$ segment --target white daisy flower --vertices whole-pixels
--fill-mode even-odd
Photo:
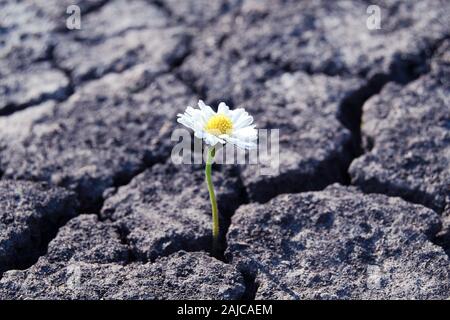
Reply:
[[[177,121],[185,126],[194,130],[194,134],[197,138],[202,139],[211,146],[208,151],[208,156],[206,161],[205,172],[206,181],[211,203],[213,225],[212,230],[213,240],[212,251],[214,255],[218,254],[219,244],[219,216],[217,202],[212,180],[212,166],[215,155],[215,145],[229,143],[243,149],[249,149],[256,148],[257,132],[253,124],[253,118],[242,108],[231,110],[223,101],[219,104],[217,113],[200,99],[198,104],[199,110],[188,106],[184,114],[178,114]]]
[[[178,114],[178,122],[193,130],[196,137],[203,140],[209,145],[214,146],[219,143],[222,144],[229,143],[243,149],[251,149],[256,148],[257,132],[253,124],[253,117],[248,114],[242,107],[231,111],[223,101],[219,104],[217,113],[212,108],[204,103],[201,99],[198,103],[199,110],[188,106],[184,114]]]

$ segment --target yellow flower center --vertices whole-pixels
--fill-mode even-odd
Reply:
[[[218,114],[211,117],[208,121],[205,126],[205,131],[206,131],[211,134],[218,136],[224,134],[229,134],[231,133],[233,128],[233,124],[230,118],[222,114]]]

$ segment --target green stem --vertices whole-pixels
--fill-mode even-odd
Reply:
[[[215,148],[213,147],[209,149],[206,164],[205,171],[206,181],[208,188],[210,199],[212,210],[212,214],[213,226],[212,230],[213,240],[213,245],[212,250],[213,254],[217,254],[218,250],[219,230],[219,220],[217,203],[215,195],[214,188],[212,181],[211,173],[212,169],[212,163],[214,159],[215,155]]]

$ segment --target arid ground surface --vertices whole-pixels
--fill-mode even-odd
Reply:
[[[444,0],[391,1],[197,0],[0,0],[0,299],[445,299],[450,298],[450,1]],[[201,165],[173,165],[170,156],[174,142],[169,138],[178,125],[175,116],[201,99],[214,107],[223,100],[233,107],[245,107],[260,128],[280,129],[280,167],[277,175],[263,176],[252,165],[216,166],[212,175],[218,197],[222,231],[222,253],[212,258],[209,253],[211,242],[210,206]],[[66,8],[73,3],[81,8],[81,30],[68,30]],[[373,3],[381,9],[380,29],[368,29],[366,9]]]

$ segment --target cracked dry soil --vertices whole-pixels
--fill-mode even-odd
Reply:
[[[371,1],[382,9],[381,30],[367,29],[366,1],[222,0],[34,0],[0,1],[0,299],[450,299],[450,3],[446,1]],[[201,166],[174,165],[170,160],[172,130],[177,129],[176,114],[201,98],[215,107],[220,100],[249,110],[260,128],[280,128],[280,172],[272,176],[259,176],[254,166],[215,166],[213,176],[220,208],[222,252],[216,257],[210,257],[210,209]],[[66,29],[66,7],[74,2],[81,8],[82,30]]]

